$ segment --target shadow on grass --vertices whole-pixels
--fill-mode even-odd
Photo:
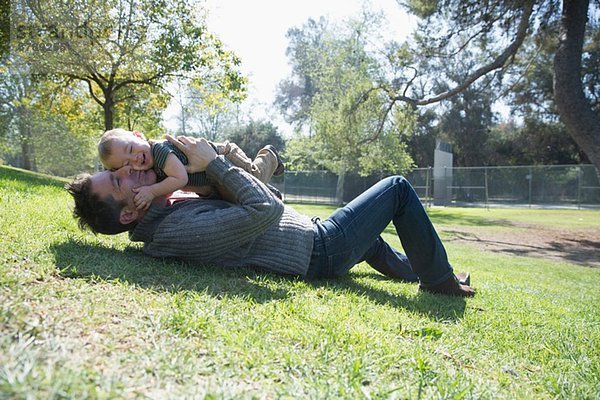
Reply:
[[[404,309],[424,315],[436,321],[458,321],[463,317],[466,306],[466,300],[463,298],[447,296],[435,295],[428,293],[418,292],[417,296],[407,296],[403,294],[391,293],[387,291],[375,288],[370,285],[362,283],[360,278],[367,278],[370,280],[389,281],[394,279],[385,276],[374,271],[372,272],[355,272],[341,278],[331,279],[321,279],[308,282],[314,287],[322,287],[333,288],[343,291],[347,291],[366,296],[375,303]],[[413,286],[415,291],[417,291],[417,284],[406,284]]]
[[[564,261],[590,267],[600,267],[600,240],[595,240],[584,238],[579,238],[566,236],[559,233],[555,234],[555,240],[548,241],[544,240],[528,244],[526,239],[523,239],[516,235],[497,238],[485,238],[480,235],[470,232],[466,232],[458,230],[445,230],[442,232],[450,237],[444,240],[448,242],[455,241],[464,242],[481,246],[487,251],[527,257],[542,258]],[[529,235],[535,235],[535,232],[530,232]]]
[[[554,241],[540,245],[527,245],[510,243],[498,241],[481,241],[488,243],[494,252],[503,253],[526,257],[541,257],[549,259],[559,260],[587,267],[600,268],[600,241],[568,239],[561,241]]]
[[[444,213],[428,210],[428,213],[435,227],[442,226],[500,226],[504,227],[515,226],[513,222],[503,219],[489,219],[482,217],[451,214]],[[392,235],[397,235],[395,228],[393,224],[389,224],[383,232]]]
[[[257,302],[264,302],[287,297],[288,291],[282,288],[273,289],[262,284],[259,272],[251,268],[229,269],[219,269],[200,264],[193,265],[173,259],[157,259],[143,255],[140,249],[134,246],[121,250],[104,246],[98,243],[91,244],[74,239],[54,244],[49,247],[55,258],[55,263],[62,277],[84,279],[92,283],[100,281],[117,281],[153,290],[170,292],[191,291],[208,294],[219,298],[224,296],[250,298]]]
[[[514,226],[514,223],[505,219],[494,219],[470,215],[462,215],[452,212],[438,210],[428,209],[427,212],[430,218],[435,225],[478,226]]]
[[[555,241],[550,243],[551,248],[555,249],[568,261],[592,267],[600,267],[600,240],[574,239],[569,238],[561,242]]]
[[[218,298],[227,297],[249,298],[258,303],[288,298],[293,289],[289,284],[302,278],[274,274],[251,268],[224,269],[200,264],[192,264],[170,259],[155,259],[145,255],[136,247],[132,246],[122,250],[106,247],[98,243],[91,244],[75,239],[51,245],[50,249],[55,257],[55,263],[62,277],[69,278],[84,279],[91,283],[116,281],[154,290],[171,292],[190,291],[205,293]],[[304,281],[313,288],[326,287],[355,293],[367,297],[375,303],[404,309],[422,314],[436,320],[456,320],[461,318],[465,309],[465,299],[421,293],[415,297],[395,294],[361,283],[356,277],[388,281],[390,279],[374,271],[370,273],[352,273],[340,279]]]

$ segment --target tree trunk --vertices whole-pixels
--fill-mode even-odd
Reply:
[[[37,171],[37,167],[35,158],[34,143],[31,130],[29,113],[22,105],[17,111],[19,122],[18,124],[23,162],[23,168],[32,171]]]
[[[22,152],[23,158],[23,168],[27,170],[33,171],[37,171],[37,168],[35,160],[34,146],[30,140],[23,138],[21,145]]]
[[[105,100],[103,104],[105,130],[109,130],[113,129],[114,104],[112,97],[110,93],[105,93]]]
[[[582,52],[589,5],[589,0],[564,0],[560,30],[559,42],[554,61],[554,96],[558,112],[569,134],[596,167],[596,170],[600,177],[600,116],[592,110],[591,106],[584,93],[581,76],[582,60]]]

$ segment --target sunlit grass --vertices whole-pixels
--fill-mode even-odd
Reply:
[[[70,214],[71,201],[62,187],[64,182],[0,167],[0,398],[204,398],[526,398],[596,398],[600,390],[600,272],[595,269],[541,259],[498,254],[454,242],[448,243],[448,252],[456,269],[471,271],[477,297],[465,300],[419,293],[416,286],[386,279],[365,265],[357,266],[348,277],[333,281],[306,282],[300,279],[267,274],[251,269],[223,271],[216,268],[147,258],[123,236],[107,237],[80,232]],[[436,226],[495,226],[496,221],[541,224],[560,218],[573,228],[597,228],[599,211],[551,211],[541,217],[538,210],[504,210],[433,209],[429,211]],[[327,217],[333,207],[293,206],[306,214]],[[398,246],[392,229],[387,229],[386,238]]]

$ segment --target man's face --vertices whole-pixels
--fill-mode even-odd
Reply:
[[[149,170],[154,164],[151,151],[151,147],[147,140],[141,138],[131,133],[131,135],[116,137],[112,140],[110,146],[110,156],[104,161],[107,168],[115,170],[124,166],[131,166],[137,170]]]
[[[104,198],[110,194],[118,202],[124,201],[126,205],[124,209],[128,208],[132,211],[136,210],[133,200],[135,195],[133,189],[143,186],[151,185],[156,183],[156,173],[152,170],[141,171],[139,170],[134,170],[132,166],[124,166],[115,171],[104,171],[94,174],[91,179],[92,192]]]

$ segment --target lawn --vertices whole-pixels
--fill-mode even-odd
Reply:
[[[455,399],[488,398],[598,398],[600,384],[600,269],[587,266],[596,260],[549,259],[531,254],[519,255],[455,238],[456,230],[480,234],[520,234],[529,226],[585,232],[588,238],[600,232],[600,211],[433,209],[429,211],[442,236],[455,269],[470,271],[477,296],[468,300],[418,293],[417,286],[386,279],[365,265],[358,265],[344,280],[307,282],[301,279],[265,274],[253,269],[223,271],[213,267],[146,258],[124,235],[107,237],[81,232],[70,215],[71,203],[63,181],[0,166],[0,398],[351,398],[451,398]],[[306,214],[328,216],[330,207],[291,205]],[[399,245],[391,227],[383,235],[395,245]]]

